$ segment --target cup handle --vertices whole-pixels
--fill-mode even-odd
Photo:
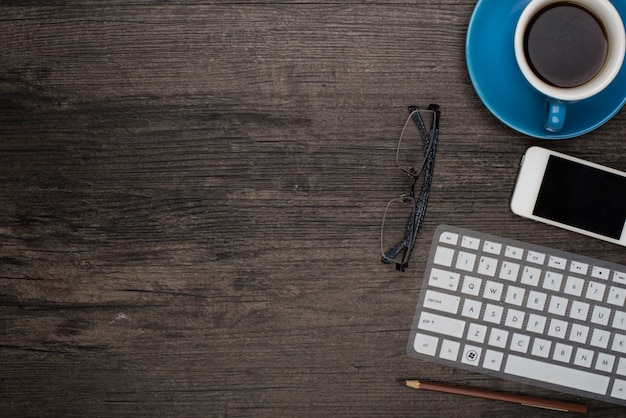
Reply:
[[[552,99],[548,99],[548,106],[547,117],[545,125],[545,129],[551,132],[559,132],[563,127],[565,121],[566,113],[566,106],[564,102]]]

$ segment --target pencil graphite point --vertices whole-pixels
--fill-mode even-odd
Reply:
[[[404,383],[408,386],[415,389],[420,389],[420,381],[418,380],[405,380]]]

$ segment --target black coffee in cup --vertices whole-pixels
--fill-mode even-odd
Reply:
[[[568,88],[580,86],[592,80],[600,71],[604,65],[608,51],[608,43],[606,31],[601,23],[595,15],[583,7],[573,3],[564,1],[552,4],[539,11],[530,22],[525,33],[524,48],[526,59],[534,73],[545,82],[551,85],[562,88]]]

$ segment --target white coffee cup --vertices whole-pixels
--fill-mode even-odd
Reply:
[[[557,131],[561,130],[565,121],[566,108],[568,103],[584,100],[593,97],[607,88],[619,73],[622,67],[626,50],[626,36],[623,23],[619,13],[609,0],[531,0],[521,14],[516,27],[514,37],[514,48],[516,60],[522,73],[531,86],[547,97],[548,109],[545,126],[548,131]],[[561,87],[551,84],[541,77],[534,71],[528,58],[525,44],[528,31],[538,15],[544,13],[547,8],[556,5],[570,5],[584,9],[593,16],[603,28],[607,43],[607,49],[603,64],[597,73],[593,77],[582,84],[570,87]]]

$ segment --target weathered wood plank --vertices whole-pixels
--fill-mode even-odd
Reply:
[[[3,416],[496,416],[528,412],[517,406],[410,391],[397,380],[415,377],[558,398],[562,395],[408,359],[405,346],[432,232],[444,222],[518,238],[624,263],[622,249],[515,218],[507,208],[522,151],[536,142],[504,127],[482,106],[471,85],[464,63],[465,32],[474,1],[356,2],[105,1],[81,2],[4,1],[0,3],[0,168],[0,409]],[[429,209],[409,273],[401,274],[378,262],[380,223],[385,202],[408,190],[408,179],[393,166],[394,147],[409,104],[425,105],[438,101],[443,111],[440,143]],[[582,138],[545,145],[626,170],[623,113],[604,127]],[[606,404],[594,403],[593,416],[614,416],[619,410]]]

